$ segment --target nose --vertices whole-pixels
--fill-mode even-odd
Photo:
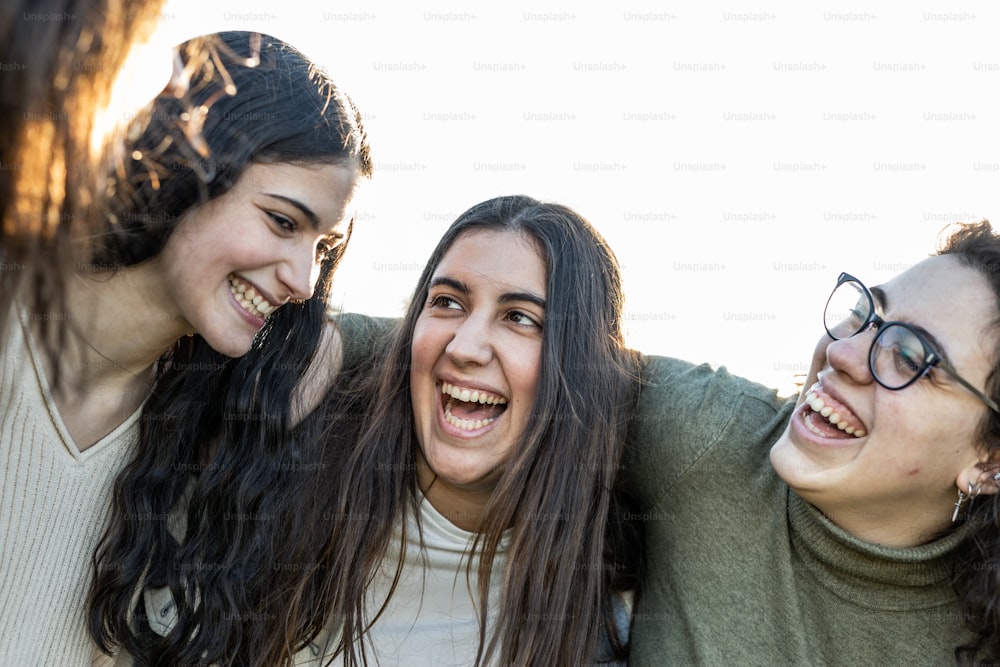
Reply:
[[[490,339],[490,327],[485,318],[471,315],[460,321],[451,339],[446,347],[445,352],[453,362],[460,366],[476,365],[483,366],[489,364],[493,357],[492,343]]]
[[[289,246],[287,255],[279,264],[277,277],[287,292],[290,299],[305,300],[312,297],[320,272],[320,264],[316,256],[315,241],[304,238]]]
[[[834,370],[847,375],[858,384],[867,384],[874,381],[869,364],[869,354],[874,339],[879,333],[874,326],[850,337],[832,341],[827,337],[826,357],[829,364]]]

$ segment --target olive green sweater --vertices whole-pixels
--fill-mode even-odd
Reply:
[[[968,639],[950,582],[948,558],[962,539],[964,529],[919,548],[887,548],[858,540],[837,527],[788,488],[774,473],[767,456],[771,445],[783,431],[793,403],[779,400],[771,390],[711,368],[671,359],[651,357],[637,417],[632,424],[625,482],[643,503],[647,536],[647,576],[632,624],[632,663],[638,665],[755,665],[932,666],[955,665],[954,647]]]

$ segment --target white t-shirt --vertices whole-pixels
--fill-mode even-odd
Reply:
[[[416,522],[412,516],[408,518],[406,558],[400,579],[386,609],[365,637],[367,654],[370,661],[380,665],[431,665],[442,667],[471,665],[474,661],[479,643],[478,607],[476,590],[478,573],[478,556],[473,558],[473,566],[468,579],[466,574],[473,533],[458,528],[438,512],[425,498],[419,505],[423,541],[421,545]],[[383,568],[368,590],[367,609],[373,615],[386,600],[398,560],[401,531],[397,529]],[[487,636],[493,621],[505,564],[510,535],[505,535],[498,548],[492,569]],[[334,641],[325,642],[321,636],[308,650],[302,652],[296,664],[311,665],[327,664],[319,656],[319,646],[327,642],[332,649]],[[331,664],[342,665],[340,657]]]
[[[479,644],[478,606],[477,602],[478,556],[473,557],[473,566],[467,578],[467,565],[474,533],[460,529],[439,513],[428,500],[423,499],[419,506],[423,543],[414,516],[408,518],[406,556],[399,582],[385,610],[365,636],[368,664],[387,666],[406,666],[463,667],[474,663]],[[383,567],[367,591],[366,610],[374,615],[387,598],[398,561],[401,531],[398,527]],[[146,609],[152,630],[165,635],[176,621],[169,588],[145,592]],[[333,628],[331,633],[323,633],[296,657],[296,666],[313,667],[330,664],[336,667],[343,665],[342,656],[330,661],[340,628]],[[493,564],[486,636],[491,636],[510,537],[508,531],[499,544]],[[630,596],[625,596],[615,613],[620,632],[627,633],[631,606]]]

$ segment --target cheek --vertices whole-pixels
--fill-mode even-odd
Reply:
[[[516,385],[523,404],[529,407],[534,405],[537,395],[541,369],[541,352],[540,347],[524,350],[518,357],[518,364],[513,371],[516,378]]]
[[[436,342],[433,330],[418,321],[412,335],[411,350],[411,379],[416,379],[415,375],[430,372],[438,355],[435,350],[439,347]]]

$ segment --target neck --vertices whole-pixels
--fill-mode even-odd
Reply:
[[[192,332],[159,289],[158,273],[154,260],[137,267],[127,267],[112,273],[75,273],[66,284],[67,293],[65,318],[67,322],[68,346],[56,361],[71,384],[100,385],[133,384],[137,378],[145,378],[156,361],[179,337]]]
[[[950,519],[954,504],[943,498],[939,502],[927,504],[912,501],[904,507],[893,506],[883,502],[881,507],[876,507],[877,501],[873,500],[868,506],[863,508],[834,505],[800,494],[805,499],[816,507],[831,521],[847,532],[864,541],[889,547],[902,548],[921,546],[938,538],[952,527]]]
[[[418,485],[426,498],[439,513],[460,529],[470,532],[479,531],[482,521],[484,508],[492,493],[492,488],[467,488],[454,485],[437,476],[429,466],[419,450],[416,455]]]

